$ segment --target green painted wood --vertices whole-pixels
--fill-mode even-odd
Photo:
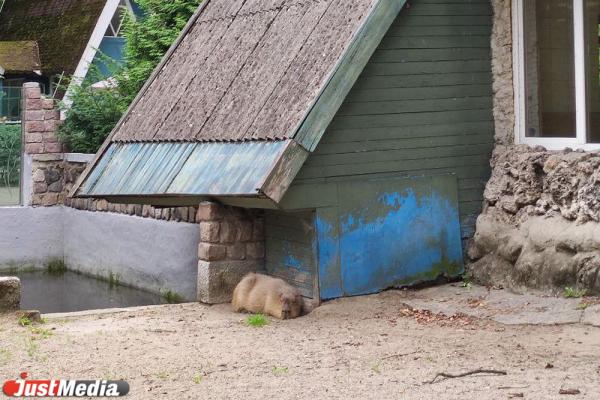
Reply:
[[[471,122],[492,121],[491,108],[488,108],[447,111],[414,113],[408,115],[402,114],[370,115],[350,116],[346,116],[342,118],[336,118],[330,125],[330,129],[369,128],[392,127],[402,127],[424,125],[432,125],[445,123],[449,125],[456,123]]]
[[[489,48],[489,33],[484,35],[446,36],[417,36],[413,37],[407,36],[389,36],[383,39],[380,45],[380,49],[413,49],[436,48],[454,48],[458,47],[467,48]]]
[[[461,234],[464,239],[473,235],[475,220],[481,209],[483,191],[490,172],[489,161],[493,145],[492,93],[490,39],[492,10],[488,0],[412,0],[410,8],[403,9],[390,28],[338,110],[315,150],[308,159],[280,204],[283,209],[319,208],[335,209],[339,204],[337,189],[339,182],[363,182],[370,179],[454,174],[457,178]]]
[[[456,73],[424,74],[414,74],[391,76],[392,75],[382,76],[361,76],[361,79],[355,84],[354,89],[366,88],[370,88],[423,87],[435,87],[453,85],[486,84],[492,85],[491,75],[489,71],[483,72],[471,72],[467,73],[463,72]]]
[[[396,36],[405,38],[410,37],[433,36],[443,36],[441,37],[461,35],[467,36],[476,35],[490,35],[491,27],[489,24],[483,25],[470,25],[466,26],[458,25],[428,26],[412,26],[404,24],[406,25],[395,25],[391,27],[385,39],[389,39]]]
[[[313,151],[348,93],[368,62],[373,53],[406,2],[406,0],[379,0],[371,13],[358,33],[336,69],[326,87],[317,100],[297,131],[295,139],[307,149]]]
[[[448,125],[444,124],[430,125],[421,125],[397,127],[363,128],[334,130],[330,130],[321,142],[322,145],[331,143],[358,142],[362,142],[368,134],[368,141],[389,140],[393,140],[407,138],[412,138],[416,139],[428,137],[436,137],[466,135],[478,134],[492,131],[494,127],[493,121],[476,121],[472,122],[456,123]],[[321,151],[318,147],[316,151]]]
[[[469,47],[465,48],[424,49],[380,49],[375,52],[371,61],[374,62],[408,62],[406,61],[415,62],[424,61],[428,62],[443,61],[478,60],[491,59],[491,51],[489,47],[473,48]]]
[[[474,145],[484,145],[493,146],[493,140],[485,132],[472,135],[433,136],[424,138],[407,138],[388,140],[330,143],[321,143],[315,155],[324,156],[332,154],[348,154],[360,152],[390,151],[397,150],[405,150],[427,148],[435,148],[443,146],[456,146],[461,145],[465,146]],[[470,151],[470,149],[465,149],[465,151]]]
[[[345,105],[357,103],[400,101],[429,100],[463,98],[482,97],[489,99],[492,94],[492,89],[490,85],[459,85],[455,86],[445,86],[418,88],[389,88],[353,90],[346,99]]]
[[[368,65],[365,69],[364,73],[366,76],[387,75],[412,74],[430,74],[449,73],[484,72],[489,71],[490,60],[463,60],[459,61],[447,61],[425,62],[386,63],[373,63]]]
[[[486,15],[478,16],[462,16],[458,15],[451,18],[446,16],[426,15],[428,16],[411,15],[410,20],[404,21],[396,20],[393,25],[394,26],[400,25],[405,26],[460,26],[487,26],[491,27],[490,16]]]
[[[430,112],[490,108],[492,107],[492,100],[490,96],[476,97],[462,97],[457,97],[437,99],[390,100],[388,101],[375,102],[347,103],[342,106],[338,112],[338,116],[351,116],[368,115],[391,114],[403,114],[425,112]]]
[[[270,275],[280,278],[297,287],[305,297],[316,297],[317,290],[315,283],[317,268],[315,258],[316,254],[313,248],[315,241],[314,212],[306,212],[284,213],[276,211],[266,211],[265,219],[266,272]]]
[[[451,4],[445,3],[429,3],[416,0],[411,3],[411,16],[445,16],[449,17],[458,16],[492,16],[492,10],[489,3],[469,3],[459,2]]]

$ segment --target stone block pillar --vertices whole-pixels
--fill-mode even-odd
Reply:
[[[39,83],[25,83],[23,87],[23,114],[22,118],[23,130],[24,155],[31,168],[31,176],[23,176],[25,188],[30,192],[24,198],[30,199],[27,205],[42,206],[51,206],[63,203],[64,197],[62,180],[63,172],[63,147],[59,141],[56,133],[60,123],[60,112],[55,106],[53,99],[45,98],[41,93],[41,89]]]
[[[245,274],[264,270],[265,263],[264,218],[259,211],[249,210],[221,205],[217,203],[205,202],[200,205],[197,214],[197,218],[200,228],[200,241],[198,251],[198,300],[204,303],[213,304],[229,302],[234,288]]]

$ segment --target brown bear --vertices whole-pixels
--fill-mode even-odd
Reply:
[[[280,319],[285,319],[296,318],[302,315],[304,301],[302,296],[298,290],[280,279],[260,274],[250,273],[244,277],[234,290],[232,304],[234,312],[264,313]]]

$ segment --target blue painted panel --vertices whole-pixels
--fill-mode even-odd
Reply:
[[[340,184],[340,260],[343,291],[345,295],[357,295],[375,293],[395,285],[411,284],[434,279],[441,274],[456,275],[462,272],[463,266],[456,176],[443,177],[373,181],[363,184],[359,189],[353,184]]]
[[[398,285],[408,285],[435,279],[440,275],[457,276],[463,272],[463,265],[458,204],[458,183],[455,175],[433,177],[403,178],[392,178],[362,182],[348,182],[338,183],[338,207],[318,209],[316,219],[320,293],[323,300],[346,296],[370,294]]]
[[[331,208],[321,208],[317,210],[316,220],[315,224],[317,245],[315,246],[318,252],[317,257],[319,268],[319,288],[321,300],[331,299],[343,296],[342,284],[340,266],[340,251],[339,244],[337,208],[333,207]]]

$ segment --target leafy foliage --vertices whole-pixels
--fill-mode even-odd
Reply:
[[[128,100],[131,102],[174,41],[178,36],[202,0],[172,0],[167,2],[163,0],[136,0],[145,17],[135,20],[129,16],[125,17],[123,32],[127,40],[125,50],[125,73],[121,74],[118,84],[127,86]]]
[[[126,110],[194,12],[202,0],[172,0],[168,2],[161,0],[136,0],[144,16],[136,20],[126,14],[124,22],[123,33],[126,40],[124,65],[119,63],[101,54],[101,62],[110,69],[116,87],[99,90],[91,87],[94,82],[105,80],[97,67],[92,66],[85,81],[71,91],[69,98],[73,103],[71,107],[62,106],[66,113],[66,120],[59,130],[59,137],[72,151],[91,153],[96,152]]]
[[[85,153],[91,153],[96,152],[126,109],[128,105],[126,97],[122,95],[119,87],[100,90],[92,88],[93,79],[86,79],[80,86],[74,85],[69,97],[73,104],[71,108],[65,108],[64,103],[61,108],[66,109],[67,118],[58,131],[58,138],[68,146],[71,151]],[[89,72],[94,76],[99,76],[95,70]]]
[[[18,186],[19,182],[21,143],[21,124],[5,124],[0,121],[0,186],[9,187]]]

